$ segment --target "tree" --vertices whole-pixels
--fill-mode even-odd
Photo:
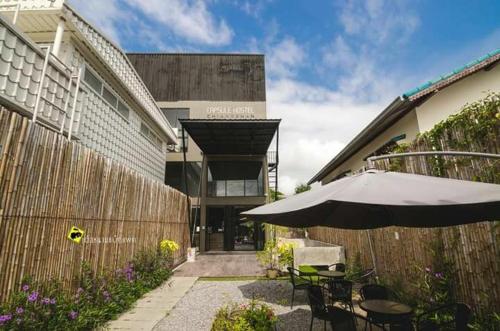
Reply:
[[[271,202],[272,202],[286,198],[282,192],[276,191],[272,189],[269,189],[269,194]]]
[[[295,190],[295,194],[297,194],[311,190],[311,186],[307,184],[303,184],[303,183],[296,186]]]

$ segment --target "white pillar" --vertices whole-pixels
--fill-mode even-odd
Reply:
[[[65,23],[64,19],[61,18],[58,24],[54,41],[54,44],[52,49],[52,53],[54,56],[58,56],[60,48],[62,41],[63,36],[65,27]]]

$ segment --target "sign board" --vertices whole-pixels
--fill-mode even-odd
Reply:
[[[84,231],[75,226],[74,225],[68,233],[67,238],[72,241],[79,244],[81,241],[85,233]]]
[[[255,112],[253,107],[247,106],[208,106],[207,109],[207,118],[210,119],[255,119]]]

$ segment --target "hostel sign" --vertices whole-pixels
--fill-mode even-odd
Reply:
[[[253,107],[247,106],[211,106],[207,108],[207,118],[210,119],[255,119],[255,113]]]

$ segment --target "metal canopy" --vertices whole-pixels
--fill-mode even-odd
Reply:
[[[266,155],[267,151],[280,124],[280,120],[228,120],[192,119],[183,119],[179,120],[183,127],[199,147],[205,155]]]

